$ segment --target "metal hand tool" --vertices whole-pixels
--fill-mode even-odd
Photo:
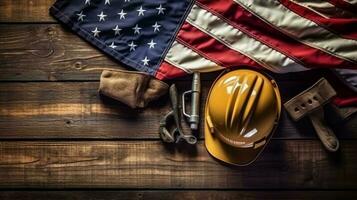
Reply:
[[[199,116],[200,108],[200,96],[201,90],[200,73],[197,72],[193,74],[192,87],[192,89],[183,93],[182,98],[182,109],[184,116],[186,116],[187,117],[190,124],[190,128],[193,130],[197,130],[199,126],[199,122],[200,120]],[[186,114],[185,98],[187,94],[191,94],[191,114]]]
[[[183,140],[189,144],[195,144],[197,143],[197,139],[194,135],[190,134],[184,134],[181,124],[181,108],[180,104],[178,100],[178,93],[175,84],[171,85],[169,92],[172,107],[172,111],[171,111],[164,116],[164,117],[160,122],[160,126],[159,130],[160,136],[164,142],[171,143],[177,142],[175,143],[177,143]],[[171,120],[171,123],[173,118],[173,124],[174,128],[170,129],[169,128],[169,124]]]

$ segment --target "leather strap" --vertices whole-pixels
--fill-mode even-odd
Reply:
[[[313,125],[318,136],[328,151],[334,152],[338,150],[339,146],[339,142],[337,138],[333,132],[326,123],[324,117],[324,111],[322,107],[319,107],[316,111],[309,114],[309,117]]]
[[[292,118],[296,121],[300,119],[305,116],[305,115],[314,111],[320,107],[326,104],[332,97],[336,96],[336,92],[328,82],[326,79],[322,78],[312,86],[298,95],[293,98],[284,104],[284,106]]]
[[[322,78],[316,83],[312,86],[284,104],[284,106],[292,118],[296,121],[307,115],[308,115],[318,136],[327,150],[333,152],[337,151],[339,148],[339,142],[337,138],[333,132],[328,126],[325,121],[324,116],[324,111],[323,107],[330,99],[336,95],[335,91],[326,79]]]

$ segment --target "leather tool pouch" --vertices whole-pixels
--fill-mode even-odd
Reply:
[[[339,142],[332,130],[328,126],[325,121],[325,116],[323,106],[328,103],[330,99],[336,95],[335,91],[326,79],[322,78],[316,83],[311,87],[293,98],[283,105],[292,118],[296,121],[307,115],[308,115],[314,127],[316,132],[324,145],[326,149],[332,152],[337,151],[339,147]]]

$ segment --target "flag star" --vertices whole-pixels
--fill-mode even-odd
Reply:
[[[158,15],[163,14],[165,13],[163,12],[167,9],[161,6],[163,5],[161,3],[160,6],[156,8],[158,11]]]
[[[152,39],[150,43],[146,43],[149,45],[149,49],[154,48],[156,47],[154,46],[158,43],[155,43]]]
[[[147,11],[143,9],[141,5],[140,9],[136,10],[138,11],[138,16],[142,16],[140,15],[144,16],[144,12]]]
[[[116,27],[113,29],[111,30],[115,31],[115,35],[120,35],[120,31],[123,30],[119,28],[117,24]]]
[[[125,19],[125,15],[128,14],[124,12],[122,8],[121,12],[120,12],[116,14],[120,15],[120,19]]]
[[[97,15],[99,18],[99,23],[101,21],[105,21],[105,17],[108,15],[104,15],[103,11],[98,15]]]
[[[140,30],[143,29],[139,27],[137,23],[136,26],[133,28],[131,29],[134,29],[134,34],[140,34]]]
[[[106,4],[110,5],[110,0],[105,0],[105,5],[108,5]]]
[[[77,14],[78,18],[78,21],[83,21],[83,17],[85,17],[87,16],[83,14],[83,11],[81,11],[81,12]]]
[[[92,31],[92,32],[94,35],[94,37],[99,37],[99,34],[101,31],[100,32],[96,26],[95,30]]]
[[[113,49],[115,49],[117,47],[114,43],[113,41],[109,47]]]
[[[159,25],[156,21],[154,25],[151,26],[154,28],[154,32],[158,31],[159,33],[160,29],[158,29],[162,26],[160,25]]]
[[[145,66],[149,65],[149,61],[151,61],[145,56],[146,57],[142,60],[141,60]]]
[[[90,0],[85,0],[85,5],[88,5],[86,4],[90,5]]]
[[[135,48],[137,47],[136,43],[135,45],[133,41],[129,44],[127,45],[130,47],[130,51],[135,51],[136,49]]]
[[[125,2],[130,2],[130,0],[125,0]]]

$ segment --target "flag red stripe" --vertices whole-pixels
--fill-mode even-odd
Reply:
[[[232,67],[242,65],[257,66],[255,67],[261,66],[253,60],[246,56],[238,52],[227,47],[218,41],[214,38],[201,31],[195,27],[186,22],[181,28],[177,36],[177,40],[184,45],[189,47],[197,53],[206,58],[224,67]]]
[[[336,57],[318,49],[306,45],[301,42],[286,35],[274,28],[246,10],[244,8],[230,0],[218,0],[214,1],[206,0],[197,0],[197,4],[213,13],[220,18],[225,19],[228,23],[250,36],[262,42],[272,48],[290,57],[294,60],[298,60],[303,63],[305,67],[314,68],[324,67],[325,68],[357,68],[356,64],[350,62],[346,60]]]
[[[310,20],[331,31],[343,37],[356,40],[357,38],[357,19],[353,18],[349,19],[343,18],[325,18],[319,15],[311,10],[297,4],[291,1],[287,0],[279,0],[283,5],[299,15]]]
[[[159,68],[158,69],[155,75],[156,78],[160,80],[164,80],[171,79],[184,76],[188,74],[187,73],[181,69],[174,66],[164,61],[163,61]]]
[[[353,96],[355,97],[346,97],[344,98],[336,97],[333,99],[333,103],[337,105],[342,107],[349,106],[357,106],[357,96]]]
[[[343,0],[326,0],[330,3],[342,9],[347,10],[353,13],[356,13],[357,7],[357,6],[349,3]]]

